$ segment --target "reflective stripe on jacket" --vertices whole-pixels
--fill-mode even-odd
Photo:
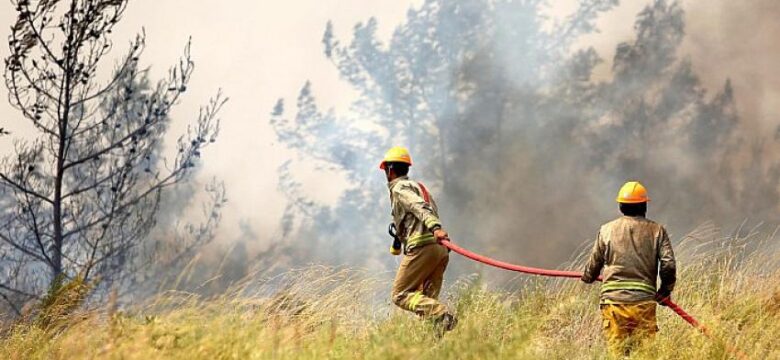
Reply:
[[[399,239],[406,244],[407,250],[430,243],[435,243],[435,239],[430,229],[436,226],[442,226],[438,217],[438,210],[435,202],[423,185],[411,180],[406,176],[402,176],[388,183],[389,188],[393,220],[396,226]]]
[[[662,288],[669,291],[673,290],[676,280],[676,268],[674,254],[666,230],[660,225],[643,217],[632,217],[624,216],[602,226],[592,250],[582,280],[586,282],[593,282],[603,269],[603,282],[601,290],[601,304],[620,303],[635,303],[653,300],[656,292],[656,278],[660,275]]]

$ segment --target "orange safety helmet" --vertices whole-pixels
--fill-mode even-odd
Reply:
[[[647,194],[647,190],[640,182],[636,181],[629,181],[622,186],[618,194],[616,201],[619,203],[631,204],[640,203],[644,203],[650,201],[650,200]]]
[[[379,167],[380,169],[385,170],[385,166],[387,162],[396,162],[405,163],[411,166],[412,162],[411,157],[407,148],[398,146],[394,146],[386,152],[384,157]]]

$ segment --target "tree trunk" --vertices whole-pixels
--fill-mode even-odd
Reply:
[[[74,41],[74,22],[72,19],[76,12],[76,1],[72,1],[70,9],[71,24],[66,42],[67,48],[63,70],[64,79],[63,94],[60,99],[60,107],[61,115],[59,121],[59,132],[57,148],[56,173],[54,188],[53,211],[53,224],[54,232],[53,237],[52,262],[51,271],[52,269],[52,285],[63,272],[62,257],[63,247],[62,186],[63,188],[64,169],[66,154],[68,123],[70,114],[71,102],[71,85],[75,58],[74,51],[75,46]]]

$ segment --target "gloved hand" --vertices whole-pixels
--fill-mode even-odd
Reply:
[[[671,291],[662,287],[657,291],[656,295],[656,299],[659,303],[659,304],[663,306],[668,306],[663,302],[660,300],[664,299],[670,299],[671,295]]]

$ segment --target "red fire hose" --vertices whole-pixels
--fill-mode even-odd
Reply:
[[[580,278],[582,273],[571,271],[551,270],[517,265],[504,262],[493,259],[477,254],[458,246],[447,240],[444,240],[439,243],[447,248],[463,256],[478,262],[506,270],[519,272],[528,274],[545,276],[549,277]],[[711,334],[708,329],[680,307],[669,298],[659,298],[658,301],[667,306],[691,325],[713,340],[717,340]],[[743,353],[732,347],[726,346],[727,350],[731,352],[741,359],[746,357]],[[600,275],[596,280],[603,281]]]

